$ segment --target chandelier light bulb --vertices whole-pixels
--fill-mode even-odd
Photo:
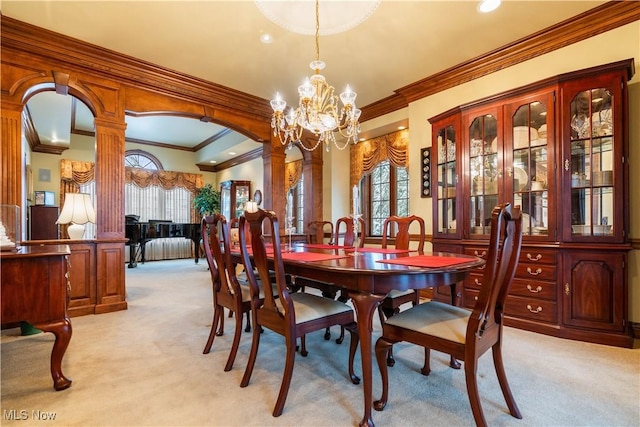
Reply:
[[[277,91],[276,96],[276,98],[270,101],[270,104],[275,113],[281,113],[283,112],[285,107],[286,107],[286,103],[281,97],[279,93]]]

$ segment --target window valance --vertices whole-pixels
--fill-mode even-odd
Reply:
[[[393,165],[397,167],[408,167],[408,160],[409,130],[405,129],[361,142],[355,145],[351,146],[350,156],[351,168],[350,186],[354,185],[360,180],[362,176],[369,173],[380,163],[387,160]]]
[[[95,164],[91,162],[85,162],[66,159],[61,159],[61,181],[72,182],[79,185],[94,181],[95,177]]]
[[[285,164],[285,194],[287,194],[291,188],[295,187],[299,180],[302,175],[303,169],[302,159],[297,161],[289,162]]]
[[[188,173],[158,170],[152,170],[137,168],[125,167],[125,183],[133,183],[138,186],[144,188],[153,185],[158,186],[166,190],[170,190],[178,187],[182,187],[194,193],[195,191],[203,186],[203,178],[201,174]]]

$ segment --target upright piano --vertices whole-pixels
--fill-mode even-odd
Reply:
[[[161,238],[180,237],[191,239],[194,244],[194,255],[195,263],[198,263],[200,256],[201,223],[175,223],[165,220],[149,220],[149,222],[138,222],[139,216],[135,215],[125,215],[125,237],[128,239],[126,245],[129,246],[129,268],[136,267],[138,257],[144,265],[145,259],[145,249],[146,243],[153,239]]]

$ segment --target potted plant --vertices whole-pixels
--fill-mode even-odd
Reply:
[[[213,188],[212,184],[207,184],[201,188],[198,194],[194,197],[193,202],[193,206],[200,214],[205,215],[209,215],[220,211],[220,192]]]

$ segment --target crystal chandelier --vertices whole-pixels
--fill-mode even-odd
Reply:
[[[291,147],[296,143],[305,150],[312,151],[323,143],[328,152],[332,141],[338,149],[343,150],[351,143],[357,144],[360,127],[358,120],[361,114],[361,110],[356,108],[355,101],[357,94],[347,86],[346,90],[339,96],[343,106],[339,111],[338,98],[334,93],[334,87],[328,84],[324,76],[319,73],[325,67],[325,63],[319,59],[319,1],[316,0],[315,14],[316,20],[315,36],[316,54],[315,60],[310,63],[310,68],[316,72],[298,87],[299,103],[297,110],[291,107],[285,112],[286,103],[277,93],[275,98],[269,102],[274,111],[270,125],[282,144]],[[312,132],[318,139],[312,146],[305,145],[301,138],[305,129]],[[343,143],[339,143],[336,139],[336,132],[346,139]]]

